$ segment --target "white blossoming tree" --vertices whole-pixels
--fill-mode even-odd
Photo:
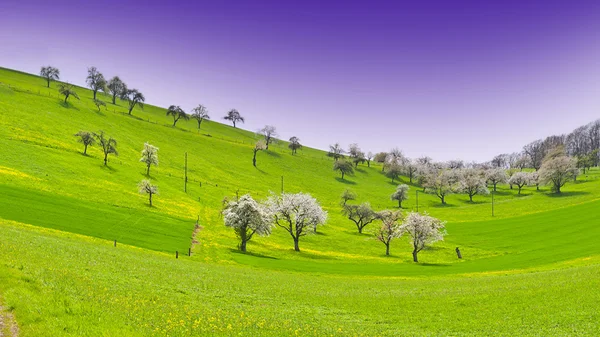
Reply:
[[[423,215],[416,212],[411,212],[400,227],[401,235],[406,234],[410,235],[410,242],[413,247],[413,251],[412,253],[414,262],[418,262],[418,253],[426,246],[442,240],[446,234],[445,227],[445,223],[437,219],[426,214]]]
[[[140,162],[146,163],[147,169],[146,175],[149,176],[150,169],[151,165],[159,166],[158,165],[159,162],[158,157],[158,148],[146,142],[145,144],[144,142],[144,147],[141,153],[142,157],[141,156]]]
[[[532,179],[532,174],[527,172],[515,172],[510,178],[508,182],[510,184],[518,187],[518,195],[520,195],[521,191],[524,186],[529,185]]]
[[[317,200],[309,194],[301,193],[292,194],[288,193],[283,193],[280,195],[271,195],[268,199],[266,203],[269,212],[272,216],[274,223],[288,232],[293,239],[295,251],[300,251],[299,245],[299,241],[302,236],[315,232],[317,226],[324,224],[327,220],[327,212],[322,209]]]
[[[265,236],[270,236],[273,225],[269,214],[267,208],[254,200],[250,195],[246,194],[235,201],[228,202],[223,212],[224,224],[228,227],[232,228],[240,241],[239,250],[246,253],[247,242],[251,240],[254,235]]]
[[[505,183],[508,182],[509,178],[505,170],[501,168],[494,168],[486,171],[485,177],[486,179],[493,187],[494,192],[496,192],[497,188],[497,184],[501,183]]]
[[[575,158],[564,156],[560,156],[548,160],[543,163],[539,171],[539,178],[541,183],[545,184],[549,184],[552,186],[552,190],[556,193],[561,193],[561,188],[570,180],[574,180],[579,171],[577,167],[577,162]]]
[[[154,185],[148,180],[142,180],[138,185],[139,193],[142,194],[148,194],[149,198],[149,206],[152,207],[152,199],[153,195],[158,194],[158,186]]]
[[[454,193],[458,187],[458,177],[454,170],[438,169],[432,169],[427,172],[427,175],[424,179],[423,184],[424,190],[428,193],[436,195],[440,200],[442,204],[446,204],[445,198],[449,195]]]
[[[392,240],[401,236],[402,234],[400,221],[403,219],[402,213],[400,210],[394,211],[389,210],[385,210],[377,213],[377,219],[381,221],[382,223],[380,227],[376,229],[375,233],[375,237],[386,246],[386,255],[390,255],[390,245]]]
[[[473,201],[473,196],[479,194],[488,194],[490,193],[486,185],[485,179],[480,171],[476,169],[463,169],[460,174],[459,191],[468,195],[472,203]]]
[[[391,200],[395,200],[398,201],[398,208],[402,208],[402,203],[403,201],[408,199],[409,198],[408,194],[409,190],[409,186],[405,184],[401,184],[399,185],[398,185],[395,192],[390,196]]]

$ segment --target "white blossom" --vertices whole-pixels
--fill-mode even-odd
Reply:
[[[226,207],[223,211],[224,222],[225,226],[233,228],[240,241],[239,249],[245,252],[247,242],[256,234],[260,236],[269,236],[273,227],[270,215],[267,208],[254,200],[250,195],[246,194],[235,201],[228,202]]]
[[[416,212],[411,212],[400,227],[401,236],[406,233],[410,236],[410,242],[413,247],[413,258],[414,262],[418,262],[418,253],[426,246],[442,240],[446,234],[445,227],[445,222],[443,222],[426,214],[423,215]]]

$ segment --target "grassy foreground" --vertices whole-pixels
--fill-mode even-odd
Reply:
[[[332,170],[332,161],[322,151],[306,148],[293,157],[283,141],[258,154],[258,169],[251,164],[255,134],[208,120],[197,131],[195,122],[180,121],[175,129],[164,109],[148,105],[127,115],[124,101],[97,112],[88,89],[76,88],[82,99],[63,104],[54,82],[49,90],[39,77],[0,68],[0,302],[14,312],[23,336],[85,335],[89,336],[290,335],[394,336],[403,335],[597,335],[600,261],[600,171],[595,169],[566,186],[559,197],[546,189],[525,188],[521,196],[507,186],[500,186],[495,196],[495,217],[491,217],[491,196],[477,196],[472,204],[465,195],[451,195],[445,207],[433,196],[419,193],[419,209],[449,222],[447,239],[420,254],[420,264],[412,263],[408,243],[403,239],[392,243],[392,257],[384,257],[384,247],[371,236],[372,224],[360,236],[351,222],[340,215],[339,196],[346,187],[358,193],[358,202],[369,201],[378,210],[397,206],[389,197],[399,182],[391,183],[376,165],[360,165],[355,175],[342,180]],[[331,217],[319,233],[302,239],[300,253],[294,252],[289,234],[276,229],[270,238],[254,238],[248,246],[249,254],[237,253],[235,234],[224,227],[219,213],[222,198],[250,192],[257,199],[281,190],[282,175],[286,192],[306,191],[316,197]],[[79,130],[104,131],[118,140],[119,157],[110,157],[108,168],[102,165],[100,149],[91,146],[86,157],[73,135]],[[144,165],[138,161],[145,141],[159,147],[160,166],[151,168],[150,178],[161,190],[150,209],[145,196],[137,194],[136,183],[146,178]],[[174,252],[188,253],[197,216],[202,227],[191,257],[174,258]],[[407,210],[416,209],[416,189],[404,176],[401,181],[411,185],[411,198],[403,204]],[[188,152],[188,192],[183,191],[184,154]],[[465,259],[458,260],[453,248],[460,246]],[[210,112],[214,120],[220,119],[221,112]]]

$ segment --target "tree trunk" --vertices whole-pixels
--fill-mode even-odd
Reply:
[[[365,227],[357,226],[359,234],[362,234],[363,228]]]
[[[370,167],[370,161],[367,161],[368,165],[369,169]]]
[[[412,254],[413,256],[413,261],[417,263],[418,263],[418,252],[415,250],[414,249]]]
[[[344,172],[343,171],[341,172],[342,176],[342,181],[344,178]]]
[[[104,159],[104,163],[105,167],[107,164],[107,158],[108,154],[106,153],[105,152]]]
[[[86,155],[87,153],[86,154],[87,150],[88,144],[84,144],[84,150],[83,154]]]
[[[494,185],[494,192],[498,191],[497,190],[497,183],[492,184]]]
[[[390,250],[389,244],[390,243],[386,244],[386,256],[387,256],[391,255],[389,254]]]
[[[299,246],[299,242],[298,238],[294,238],[294,247],[295,251],[299,252],[300,251]]]
[[[200,131],[201,127],[201,122],[203,121],[199,120],[198,121],[198,128]]]
[[[241,242],[240,247],[240,251],[245,252],[248,250],[246,248],[247,244],[247,240],[243,239]]]
[[[176,125],[177,120],[175,118],[172,126],[175,127]]]
[[[129,109],[128,113],[130,116],[134,107],[133,105],[132,107],[131,103]]]
[[[470,199],[470,202],[473,202],[473,195],[469,195]],[[494,191],[495,191],[495,190],[494,189]]]
[[[112,103],[113,105],[116,104],[116,93],[112,95]]]
[[[446,204],[445,200],[445,196],[442,196],[440,197],[442,204]]]
[[[236,122],[234,121],[232,121],[234,129],[235,127],[236,129]]]
[[[97,90],[94,90],[93,93],[93,99],[96,100],[96,98]]]
[[[402,202],[399,198],[398,203],[398,208],[402,208],[402,204],[401,206]]]
[[[561,189],[560,185],[555,185],[555,189],[556,193],[561,193]]]
[[[523,187],[519,187],[518,190],[518,195],[521,195],[521,188]]]
[[[256,152],[255,150],[253,157],[253,166],[256,167]]]
[[[151,208],[152,206],[152,193],[149,193],[149,204]]]
[[[64,103],[67,103],[68,95],[65,95],[65,98]]]
[[[149,176],[150,168],[150,164],[148,164],[147,167],[147,171],[146,175]]]

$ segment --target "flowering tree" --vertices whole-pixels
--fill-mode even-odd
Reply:
[[[396,190],[391,196],[391,200],[397,200],[398,202],[398,207],[402,209],[402,203],[403,201],[408,199],[408,196],[409,186],[405,184],[401,184],[397,186]]]
[[[286,230],[294,240],[294,247],[295,251],[300,251],[299,246],[299,241],[301,237],[314,232],[317,226],[324,224],[327,220],[327,212],[322,209],[317,200],[308,194],[302,193],[291,194],[289,193],[283,193],[280,195],[271,195],[268,199],[266,203],[268,211],[272,216],[274,223],[278,226]]]
[[[493,185],[493,189],[495,193],[497,189],[497,184],[501,183],[505,183],[508,182],[509,178],[504,169],[500,168],[495,168],[493,169],[487,170],[485,174],[486,181]]]
[[[393,184],[395,180],[399,178],[402,172],[402,167],[401,165],[394,162],[391,162],[386,165],[387,170],[385,174],[386,174],[386,176],[390,178]]]
[[[458,188],[457,184],[459,180],[457,174],[453,170],[435,169],[431,169],[427,172],[427,176],[424,178],[423,185],[426,192],[436,195],[440,200],[442,204],[446,204],[445,197],[455,192]]]
[[[148,194],[149,196],[149,206],[152,207],[152,197],[154,194],[158,194],[158,188],[156,185],[152,185],[150,181],[148,180],[142,180],[138,185],[140,195],[141,194]]]
[[[255,233],[260,236],[266,236],[270,235],[272,227],[271,218],[265,206],[262,205],[255,201],[250,195],[246,194],[235,201],[229,201],[223,211],[224,222],[225,226],[233,228],[236,235],[240,241],[239,248],[241,252],[246,252],[247,242],[251,240]]]
[[[544,162],[539,171],[539,178],[541,183],[552,185],[552,190],[557,193],[561,193],[561,188],[570,180],[574,180],[579,171],[576,166],[577,163],[575,158],[564,156],[559,156]]]
[[[475,169],[464,169],[460,174],[459,191],[468,195],[469,195],[471,203],[473,200],[473,196],[477,194],[489,194],[489,191],[486,185],[485,179],[483,178],[482,174],[479,170]]]
[[[156,147],[146,142],[145,144],[144,142],[144,147],[141,153],[142,157],[141,156],[140,162],[144,162],[145,163],[147,167],[147,171],[146,175],[149,176],[150,169],[151,165],[159,166],[158,165],[159,161],[158,159],[158,155],[157,153],[159,149]]]
[[[401,236],[402,234],[400,220],[402,220],[402,215],[401,211],[384,210],[377,213],[377,219],[381,221],[382,223],[380,227],[376,229],[375,234],[376,238],[386,246],[386,255],[390,256],[389,255],[390,251],[390,244],[392,240]]]
[[[268,146],[273,142],[274,138],[278,136],[278,134],[275,127],[270,125],[266,125],[266,126],[259,130],[259,134],[263,136],[266,146],[266,150],[268,150]]]
[[[342,214],[346,216],[350,220],[354,222],[357,228],[359,233],[362,233],[364,228],[365,227],[376,219],[376,213],[372,209],[369,203],[363,203],[359,205],[345,205],[343,208]]]
[[[523,187],[529,184],[532,178],[532,174],[527,172],[515,172],[510,178],[508,182],[510,184],[518,187],[518,194],[520,195]]]
[[[409,177],[410,184],[411,183],[412,183],[419,169],[419,167],[415,162],[411,161],[407,161],[403,167],[404,174]]]
[[[414,262],[418,262],[418,253],[427,245],[433,244],[435,242],[442,240],[446,234],[445,227],[445,222],[443,222],[426,214],[423,215],[416,212],[411,212],[400,227],[401,236],[406,233],[410,236],[413,249],[412,253]]]
[[[258,152],[266,149],[266,145],[264,140],[259,140],[255,145],[254,149],[253,150],[253,166],[256,167],[256,156]]]

